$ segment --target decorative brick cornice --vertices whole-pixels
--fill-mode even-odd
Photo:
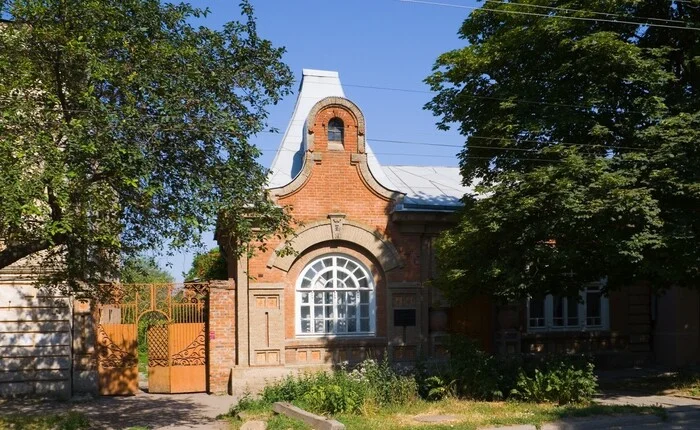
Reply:
[[[361,177],[370,190],[379,196],[387,200],[393,200],[399,203],[404,195],[404,194],[387,188],[378,182],[372,174],[369,168],[367,160],[367,154],[352,154],[351,158],[351,162],[357,165],[359,169]]]
[[[269,189],[271,198],[277,198],[290,195],[301,189],[311,176],[312,170],[314,163],[322,161],[322,154],[315,154],[309,151],[307,151],[304,157],[303,168],[295,178],[289,183],[283,187]]]
[[[231,280],[210,280],[208,284],[210,288],[214,289],[235,290],[235,285],[234,281],[230,279]]]
[[[377,260],[385,272],[398,268],[403,266],[399,253],[388,238],[372,228],[361,223],[345,219],[334,226],[331,217],[339,214],[331,214],[328,220],[319,221],[307,225],[290,241],[296,255],[279,256],[275,251],[266,263],[269,268],[275,267],[284,271],[289,271],[297,257],[310,247],[319,243],[335,240],[349,242],[359,246],[371,253]],[[284,249],[285,243],[281,243],[276,251]]]
[[[305,128],[307,132],[306,141],[306,150],[304,157],[302,169],[292,181],[284,186],[270,189],[270,196],[274,199],[288,196],[300,190],[310,178],[314,164],[319,164],[322,160],[322,154],[315,152],[315,141],[314,129],[317,116],[324,109],[336,107],[350,113],[357,125],[357,151],[351,155],[351,163],[357,166],[361,177],[366,186],[382,199],[399,203],[404,194],[387,188],[377,181],[370,170],[367,159],[365,139],[365,121],[364,116],[358,106],[348,99],[341,97],[327,97],[317,102],[312,108],[306,120]]]

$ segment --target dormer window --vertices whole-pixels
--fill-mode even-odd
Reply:
[[[328,124],[328,142],[331,143],[331,142],[340,144],[341,145],[343,144],[344,130],[344,125],[343,121],[339,118],[335,117],[330,120]]]

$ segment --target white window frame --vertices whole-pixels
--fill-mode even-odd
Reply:
[[[376,287],[372,273],[363,263],[352,257],[346,254],[334,253],[332,254],[325,254],[309,262],[300,273],[295,285],[295,331],[297,337],[310,338],[359,337],[376,336]],[[311,309],[311,322],[313,325],[314,319],[314,313],[313,292],[325,292],[352,291],[356,291],[358,298],[356,302],[357,310],[357,332],[340,332],[336,331],[338,318],[337,311],[337,301],[333,305],[334,332],[302,332],[302,323],[301,310],[302,306],[309,306]],[[316,263],[329,258],[333,258],[333,266],[334,279],[337,279],[338,262],[338,258],[345,259],[357,265],[364,275],[368,283],[368,288],[334,288],[330,289],[320,288],[301,288],[302,283],[307,274]],[[369,320],[369,331],[359,331],[360,325],[360,308],[359,293],[366,290],[369,294],[368,310]],[[310,293],[309,303],[302,303],[302,294]],[[325,302],[322,306],[328,306]]]
[[[600,291],[601,287],[600,285],[586,287],[579,294],[580,299],[578,305],[578,325],[564,325],[560,326],[554,325],[554,296],[550,294],[544,297],[544,326],[531,326],[530,323],[531,318],[530,313],[530,301],[535,299],[528,299],[526,303],[527,323],[527,332],[546,332],[569,331],[600,331],[609,330],[610,325],[609,316],[609,300],[607,296],[601,294],[600,313],[601,324],[591,325],[587,324],[587,293]],[[566,315],[566,306],[564,306],[564,315]],[[563,300],[569,300],[564,297]]]

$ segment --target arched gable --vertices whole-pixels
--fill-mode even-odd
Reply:
[[[327,97],[317,102],[312,108],[306,120],[305,130],[306,134],[305,141],[306,141],[303,165],[302,169],[292,181],[284,186],[270,189],[271,196],[275,198],[282,198],[293,194],[301,189],[310,177],[314,166],[323,162],[323,153],[316,151],[315,138],[316,132],[319,128],[317,122],[320,113],[330,109],[337,109],[346,112],[352,119],[356,128],[357,138],[356,150],[351,154],[351,163],[356,165],[363,181],[370,190],[383,199],[389,201],[399,201],[404,194],[386,187],[375,178],[368,164],[365,140],[365,117],[355,103],[343,97]]]
[[[360,223],[345,220],[343,214],[330,214],[328,220],[318,222],[308,225],[297,233],[296,237],[290,241],[295,253],[294,255],[278,256],[277,252],[273,253],[266,266],[270,268],[275,267],[286,272],[289,271],[297,256],[316,244],[329,241],[338,240],[353,243],[365,249],[375,257],[385,272],[398,268],[403,266],[399,253],[390,241],[379,233]],[[284,243],[279,245],[276,251],[281,250],[285,245]]]

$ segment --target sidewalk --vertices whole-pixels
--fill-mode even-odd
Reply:
[[[613,394],[605,394],[595,400],[598,404],[610,405],[660,406],[667,412],[667,420],[651,415],[599,416],[566,419],[558,422],[544,424],[541,430],[585,430],[608,429],[624,430],[643,429],[676,429],[683,430],[700,429],[700,400],[679,397],[659,395],[637,395],[617,393]],[[535,426],[529,425],[484,428],[479,430],[536,430]]]
[[[223,396],[209,395],[202,393],[173,395],[140,393],[135,396],[90,398],[84,401],[74,400],[63,402],[52,400],[9,399],[0,401],[0,415],[21,413],[46,414],[70,411],[81,412],[87,416],[93,429],[120,430],[138,426],[146,427],[150,429],[176,430],[195,429],[211,429],[215,430],[228,428],[222,423],[215,420],[217,416],[227,412],[237,399],[232,396]]]

